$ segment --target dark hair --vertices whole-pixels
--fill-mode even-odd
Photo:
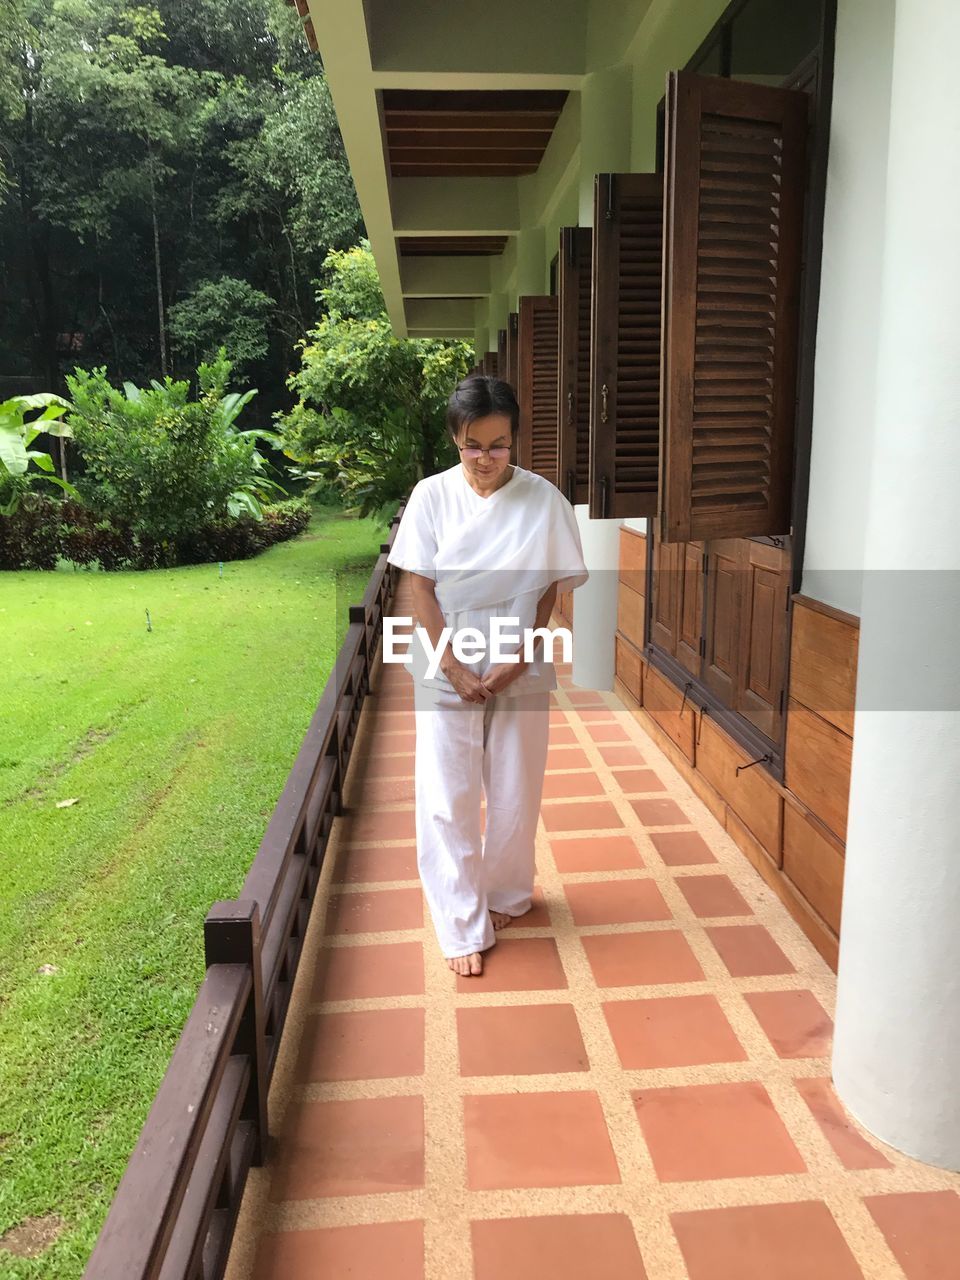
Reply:
[[[483,374],[468,376],[459,383],[449,398],[446,416],[446,425],[452,439],[456,441],[463,427],[478,419],[492,415],[502,415],[509,418],[514,437],[519,431],[519,406],[513,389],[509,383],[494,377]]]

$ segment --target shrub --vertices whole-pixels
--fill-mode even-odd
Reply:
[[[194,535],[208,524],[245,511],[258,520],[262,501],[283,490],[266,475],[266,463],[256,447],[257,436],[272,440],[270,433],[237,430],[234,424],[242,410],[256,392],[226,393],[231,364],[222,348],[215,362],[198,366],[199,399],[191,400],[188,382],[169,379],[143,390],[127,383],[122,392],[109,385],[104,367],[89,372],[78,369],[66,380],[74,402],[68,420],[84,460],[85,474],[77,485],[89,507],[118,530],[129,529],[143,551],[153,543],[160,563],[173,554],[169,549],[180,539]]]
[[[179,564],[209,563],[250,558],[273,544],[290,539],[307,528],[311,513],[310,503],[298,498],[264,507],[259,521],[248,513],[212,521],[172,542],[161,543],[137,535],[128,527],[119,527],[98,518],[87,508],[74,501],[57,502],[42,497],[23,503],[14,515],[0,522],[0,569],[54,569],[59,557],[83,566],[98,564],[103,570],[148,569]]]

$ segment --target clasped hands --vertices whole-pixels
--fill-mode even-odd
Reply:
[[[448,650],[440,662],[440,668],[455,690],[464,701],[481,703],[501,692],[527,669],[528,663],[521,657],[517,662],[493,664],[481,677],[462,663]]]

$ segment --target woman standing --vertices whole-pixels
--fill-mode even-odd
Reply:
[[[495,932],[530,909],[534,878],[534,844],[547,754],[550,691],[557,687],[554,664],[543,656],[543,638],[537,640],[531,661],[522,658],[525,628],[547,628],[558,592],[574,589],[588,579],[574,509],[555,486],[538,474],[508,463],[520,411],[511,386],[492,377],[476,376],[461,381],[448,402],[447,427],[462,457],[455,466],[420,481],[412,490],[387,561],[411,572],[416,630],[411,645],[416,731],[415,782],[418,867],[440,945],[451,969],[462,975],[483,973],[482,953],[495,944]],[[419,629],[425,631],[435,652],[444,628],[474,628],[484,640],[477,663],[462,663],[448,644],[433,675]],[[514,620],[504,628],[520,641],[500,648],[520,654],[519,661],[490,664],[492,619]],[[481,789],[486,801],[486,827],[480,838]]]

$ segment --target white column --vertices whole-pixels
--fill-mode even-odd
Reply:
[[[960,1169],[960,617],[958,511],[960,507],[960,245],[956,210],[960,205],[960,89],[954,63],[960,40],[960,7],[955,0],[897,0],[896,11],[875,423],[870,469],[858,678],[833,1075],[843,1103],[868,1129],[893,1146],[931,1164]]]
[[[612,690],[614,686],[620,518],[590,520],[587,504],[575,506],[585,559],[591,578],[574,593],[573,681],[584,688]],[[632,82],[632,68],[620,66],[596,72],[586,78],[581,89],[581,165],[579,189],[580,226],[592,226],[594,179],[597,172],[630,171],[630,149]]]
[[[614,686],[615,654],[615,636],[617,621],[619,520],[589,520],[587,504],[575,505],[585,563],[590,575],[587,582],[574,591],[573,652],[572,677],[575,684],[589,689],[612,690]]]

